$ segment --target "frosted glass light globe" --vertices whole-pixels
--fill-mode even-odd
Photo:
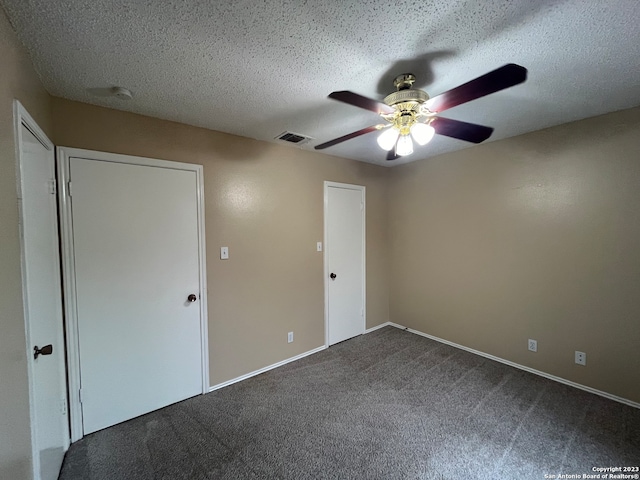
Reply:
[[[413,153],[413,143],[409,135],[402,135],[398,140],[396,148],[396,154],[400,156],[404,156],[409,155]]]
[[[416,123],[411,127],[410,131],[413,138],[419,145],[424,145],[428,143],[433,137],[435,133],[435,129],[431,126],[424,123]]]
[[[391,150],[394,146],[398,138],[400,132],[395,128],[391,127],[388,128],[378,136],[377,141],[379,145],[382,149],[387,151]]]

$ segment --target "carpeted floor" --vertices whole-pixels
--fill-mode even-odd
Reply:
[[[168,407],[90,435],[72,445],[65,459],[60,479],[104,480],[295,479],[542,479],[547,475],[574,475],[593,474],[592,467],[640,466],[640,410],[596,396],[392,327],[385,327],[240,383]]]

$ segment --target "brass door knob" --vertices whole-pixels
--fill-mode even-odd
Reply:
[[[195,302],[197,300],[197,296],[194,294],[190,294],[187,299],[189,303],[190,302],[192,303]]]

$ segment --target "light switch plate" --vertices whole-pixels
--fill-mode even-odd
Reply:
[[[229,258],[229,251],[228,247],[221,247],[220,252],[220,259],[225,260]]]
[[[318,252],[322,252],[322,242],[317,242],[317,250]]]

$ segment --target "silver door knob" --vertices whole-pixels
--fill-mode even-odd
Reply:
[[[187,299],[189,303],[190,302],[192,303],[195,302],[197,300],[197,296],[194,294],[190,294]]]
[[[332,273],[329,275],[332,280],[336,280],[334,279],[338,276],[334,273]]]

